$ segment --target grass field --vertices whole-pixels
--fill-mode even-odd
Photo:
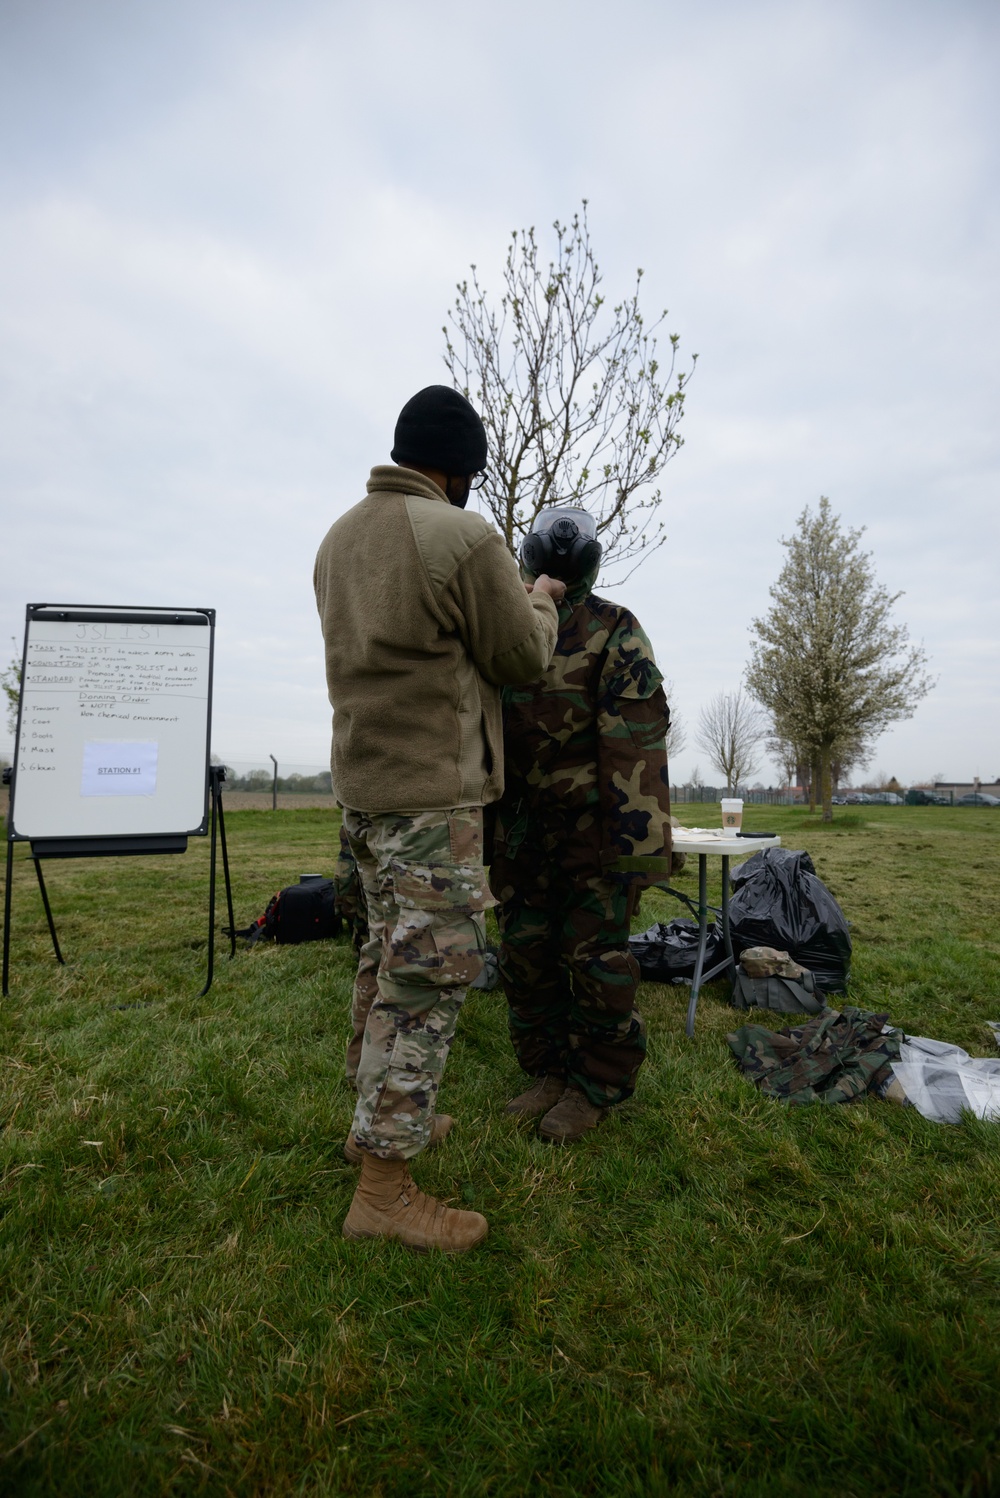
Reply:
[[[474,994],[466,1004],[440,1102],[458,1121],[447,1144],[418,1163],[421,1185],[488,1215],[490,1239],[459,1260],[340,1238],[355,1176],[340,1153],[353,1105],[340,1075],[353,960],[345,942],[241,952],[202,1000],[207,849],[201,840],[183,857],[50,863],[47,874],[67,966],[55,967],[32,870],[18,845],[11,996],[0,1009],[2,1190],[0,1194],[0,1493],[9,1494],[668,1494],[986,1495],[1000,1491],[1000,1127],[971,1120],[949,1128],[887,1103],[796,1109],[764,1099],[736,1072],[723,1038],[735,1023],[722,986],[704,992],[694,1041],[684,1038],[685,988],[643,987],[651,1050],[635,1098],[575,1149],[554,1150],[502,1116],[502,1103],[518,1087],[499,995]],[[853,1002],[982,1055],[995,1049],[985,1020],[1000,1018],[997,912],[1000,811],[876,807],[840,812],[830,827],[798,809],[766,809],[787,847],[806,847],[854,926]],[[246,923],[280,885],[332,866],[335,820],[324,811],[235,812],[228,818],[238,922]],[[658,894],[646,898],[638,926],[682,912]]]

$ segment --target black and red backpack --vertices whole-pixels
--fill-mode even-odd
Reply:
[[[341,933],[342,919],[337,907],[333,880],[319,875],[300,876],[299,884],[284,888],[272,897],[264,913],[246,928],[232,930],[232,936],[245,938],[248,948],[265,939],[286,945],[331,938]],[[231,934],[227,927],[225,935]]]

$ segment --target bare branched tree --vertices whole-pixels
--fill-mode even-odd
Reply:
[[[864,767],[870,759],[873,748],[862,736],[853,739],[845,738],[836,742],[831,748],[831,774],[833,787],[839,787],[852,770]]]
[[[555,221],[555,256],[546,265],[533,228],[513,232],[508,248],[499,303],[490,301],[473,264],[470,280],[461,281],[446,333],[445,362],[453,382],[479,409],[487,429],[490,454],[488,480],[480,493],[513,554],[537,515],[548,506],[573,502],[594,513],[604,550],[604,565],[633,567],[666,539],[656,514],[662,498],[657,483],[665,465],[683,443],[678,430],[690,373],[676,370],[678,335],[668,334],[669,360],[665,369],[657,358],[657,333],[667,313],[647,328],[639,305],[640,268],[633,292],[609,309],[600,289],[602,279],[590,242],[585,203],[567,227]]]
[[[789,740],[771,730],[765,741],[766,752],[779,767],[787,787],[795,784],[798,770],[804,762],[800,748]]]
[[[766,740],[766,752],[780,767],[787,785],[802,783],[808,791],[813,806],[821,778],[819,764],[814,751],[809,745],[798,744],[776,732],[773,727]],[[870,756],[870,747],[861,739],[835,743],[831,751],[831,772],[834,787],[840,785],[851,769],[865,764]]]
[[[686,746],[686,729],[681,715],[675,704],[675,688],[672,680],[664,679],[663,686],[670,713],[670,721],[665,740],[668,763],[673,758],[683,752]]]
[[[774,733],[805,750],[822,788],[823,819],[832,820],[833,761],[868,759],[871,744],[890,723],[909,717],[933,684],[925,669],[927,661],[924,649],[910,645],[906,627],[892,623],[892,609],[901,594],[891,594],[875,578],[871,555],[860,550],[861,529],[843,530],[826,497],[821,497],[816,515],[804,508],[795,535],[782,541],[788,553],[776,584],[769,590],[774,603],[766,616],[753,621],[752,649],[746,677],[749,691],[770,713]]]
[[[756,770],[760,761],[762,743],[768,731],[767,719],[762,710],[739,689],[732,693],[720,692],[701,710],[696,742],[709,756],[712,766],[723,775],[727,788],[734,789],[746,782]]]

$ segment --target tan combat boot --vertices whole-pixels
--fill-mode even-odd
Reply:
[[[531,1087],[508,1103],[504,1110],[505,1114],[527,1118],[532,1118],[548,1112],[561,1097],[566,1086],[564,1077],[548,1073],[534,1082]]]
[[[350,1239],[379,1238],[395,1239],[418,1251],[438,1249],[446,1253],[460,1253],[471,1249],[487,1237],[488,1223],[481,1214],[449,1208],[419,1190],[413,1181],[406,1160],[383,1160],[364,1150],[361,1177],[342,1229],[344,1237]]]
[[[553,1143],[566,1144],[575,1142],[587,1132],[603,1122],[608,1110],[594,1105],[589,1100],[577,1087],[567,1086],[555,1106],[546,1113],[539,1126],[539,1135]]]
[[[448,1115],[435,1115],[432,1121],[432,1129],[427,1148],[434,1148],[446,1137],[453,1127],[453,1118]],[[343,1153],[348,1163],[355,1165],[361,1164],[364,1152],[356,1141],[353,1129],[347,1137],[343,1149]]]

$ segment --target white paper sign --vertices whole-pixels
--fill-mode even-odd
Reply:
[[[156,792],[158,741],[119,741],[89,741],[84,744],[83,767],[81,789],[81,796],[152,796]]]

